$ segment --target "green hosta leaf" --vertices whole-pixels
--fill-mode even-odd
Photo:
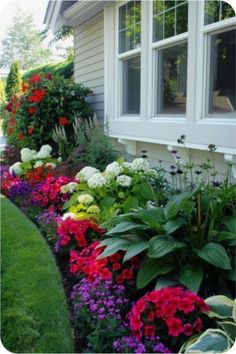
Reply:
[[[138,208],[139,204],[139,202],[137,198],[132,196],[130,196],[124,201],[123,205],[123,209],[125,213],[130,211],[132,209]]]
[[[180,248],[182,248],[186,247],[186,244],[182,242],[176,241],[173,237],[164,235],[159,235],[161,236],[156,236],[152,238],[149,242],[149,248],[148,257],[153,258],[160,258],[167,254],[176,250]]]
[[[116,238],[112,238],[113,242],[108,244],[105,249],[97,258],[97,259],[101,259],[105,257],[107,257],[121,250],[127,250],[127,249],[131,244],[131,242],[123,239]]]
[[[235,247],[236,245],[236,239],[232,239],[228,241],[228,246]]]
[[[178,219],[173,219],[166,222],[164,226],[164,230],[165,230],[167,234],[171,234],[172,233],[178,229],[183,225],[185,224],[185,220],[182,218],[176,218]]]
[[[106,235],[112,235],[125,233],[125,232],[137,229],[138,230],[143,230],[148,229],[148,226],[143,224],[140,224],[132,222],[121,222],[113,228],[108,232],[107,231]]]
[[[148,248],[149,242],[147,241],[141,241],[143,242],[139,242],[128,247],[127,251],[124,257],[123,262],[127,261],[128,260],[133,257],[142,252],[146,249]]]
[[[214,237],[214,241],[216,242],[220,242],[226,240],[236,240],[236,234],[231,232],[225,231],[219,231]]]
[[[129,215],[136,220],[138,219],[139,220],[146,224],[152,229],[153,229],[158,232],[164,231],[163,230],[163,226],[161,225],[165,220],[164,212],[163,209],[159,208],[152,208],[148,209],[140,209],[135,213]]]
[[[148,184],[146,183],[142,183],[141,185],[140,183],[140,188],[139,192],[141,196],[142,197],[147,200],[152,200],[153,198],[153,191],[152,187]]]
[[[184,192],[177,195],[170,199],[166,206],[166,210],[165,211],[167,220],[172,219],[176,217],[181,208],[181,205],[183,201],[191,197],[192,193],[190,192]]]
[[[228,280],[236,282],[236,270],[234,266],[232,269],[233,270],[226,271],[224,274],[226,279],[228,279]]]
[[[157,279],[156,285],[155,288],[157,290],[159,290],[163,288],[174,286],[178,285],[179,283],[178,279],[174,276],[159,276]]]
[[[180,282],[184,285],[189,289],[197,293],[202,282],[204,274],[204,272],[203,268],[199,265],[186,265],[182,267],[181,268],[179,278],[180,278]]]
[[[109,197],[107,197],[103,199],[100,204],[101,208],[109,208],[113,206],[115,201],[115,198]]]
[[[169,273],[175,266],[176,265],[170,261],[172,260],[159,260],[146,258],[141,267],[138,273],[137,278],[137,288],[140,289],[144,287],[155,278],[159,275]]]
[[[235,234],[236,234],[236,217],[234,216],[228,216],[223,219],[223,223],[229,231]]]
[[[234,322],[226,321],[219,321],[219,324],[225,331],[232,340],[235,341],[236,337],[236,324]]]
[[[211,242],[207,244],[200,250],[196,250],[196,252],[200,258],[204,259],[207,262],[219,268],[227,270],[231,269],[231,267],[230,260],[227,253],[225,249],[222,245]]]
[[[210,311],[211,310],[208,314],[209,317],[226,318],[232,318],[233,316],[233,311],[235,303],[233,300],[223,295],[218,295],[207,298],[205,301],[210,307]]]
[[[230,348],[231,344],[230,343],[230,339],[225,332],[219,329],[208,329],[200,335],[195,342],[191,344],[185,348],[185,353],[221,353],[226,351]]]

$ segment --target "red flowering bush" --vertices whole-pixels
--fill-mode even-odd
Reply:
[[[99,237],[100,238],[103,234],[105,230],[101,229],[94,221],[90,220],[74,220],[69,217],[64,220],[62,219],[59,224],[57,228],[58,241],[57,244],[57,250],[64,248],[72,248],[81,249],[89,245],[93,241]]]
[[[63,193],[62,194],[60,190],[63,185],[67,184],[73,180],[73,179],[63,176],[55,177],[47,177],[45,181],[36,185],[31,195],[32,203],[37,206],[43,207],[45,209],[49,209],[50,211],[54,211],[61,212],[63,204],[70,198],[69,194]]]
[[[80,84],[76,84],[71,80],[60,77],[53,77],[49,72],[43,76],[36,74],[31,77],[28,82],[22,84],[21,94],[13,96],[10,101],[6,106],[4,112],[4,131],[8,137],[9,143],[20,147],[25,147],[37,149],[44,144],[48,144],[53,145],[52,132],[56,125],[61,125],[66,129],[67,137],[70,139],[73,128],[72,124],[75,117],[79,115],[82,118],[87,119],[92,113],[89,103],[84,99],[92,93],[88,88]]]
[[[138,338],[155,338],[158,334],[163,342],[168,342],[168,337],[178,337],[178,340],[185,339],[202,330],[202,320],[200,317],[202,312],[207,312],[209,309],[207,304],[197,294],[179,287],[172,288],[164,288],[160,290],[155,290],[146,294],[137,301],[128,315],[131,332]]]
[[[111,256],[101,259],[97,259],[104,249],[103,247],[97,248],[100,242],[94,242],[80,252],[73,250],[70,251],[70,272],[76,275],[82,274],[86,275],[89,281],[93,281],[99,276],[104,280],[113,279],[116,284],[132,283],[137,272],[140,266],[139,259],[136,257],[131,258],[128,262],[122,263],[124,252],[120,251],[116,253]]]

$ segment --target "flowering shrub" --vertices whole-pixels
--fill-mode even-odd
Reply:
[[[142,341],[138,338],[134,336],[130,335],[131,336],[125,336],[120,338],[113,342],[113,348],[115,352],[120,353],[171,353],[171,350],[165,346],[161,341],[160,343],[160,337],[156,337],[151,339],[152,340],[147,340],[147,339]]]
[[[36,185],[36,186],[31,195],[32,202],[33,204],[44,208],[53,211],[61,212],[62,210],[63,203],[67,201],[70,195],[61,192],[61,187],[67,183],[72,182],[70,178],[63,176],[58,177],[47,177],[45,181]]]
[[[56,230],[58,237],[56,248],[58,250],[65,247],[69,249],[73,248],[78,250],[82,249],[87,246],[93,241],[101,237],[104,232],[104,230],[100,228],[91,220],[74,220],[69,217],[65,219],[61,219]]]
[[[122,333],[122,322],[124,319],[128,309],[130,308],[130,301],[125,294],[125,286],[113,284],[111,280],[103,280],[98,277],[91,282],[84,278],[77,284],[73,288],[71,295],[74,306],[74,316],[80,331],[87,335],[87,350],[90,352],[112,352],[112,343],[117,336],[119,336],[119,332]]]
[[[4,195],[8,195],[8,192],[12,186],[17,185],[21,180],[19,176],[12,176],[9,171],[9,167],[7,166],[0,166],[1,184],[1,190]]]
[[[103,247],[97,248],[100,242],[98,241],[94,242],[80,252],[73,250],[70,251],[70,272],[76,275],[82,274],[86,275],[88,280],[91,281],[95,280],[98,276],[104,280],[109,280],[114,279],[116,284],[133,284],[135,276],[140,265],[139,263],[139,259],[136,257],[131,258],[128,262],[122,263],[123,257],[123,252],[121,251],[116,253],[110,257],[106,257],[102,259],[96,259],[102,253]]]
[[[22,94],[13,96],[5,109],[4,130],[8,137],[9,142],[14,145],[21,147],[39,148],[42,144],[53,144],[52,131],[55,125],[63,126],[66,130],[69,139],[72,131],[72,123],[75,117],[79,115],[85,119],[92,115],[91,108],[85,99],[91,92],[88,88],[80,84],[76,84],[71,80],[60,77],[53,77],[49,72],[44,76],[37,74],[33,75],[27,83],[23,83],[22,88]]]
[[[184,340],[188,337],[202,330],[202,320],[200,316],[202,312],[207,312],[209,308],[202,298],[201,298],[191,291],[176,287],[174,288],[164,288],[160,290],[155,290],[146,294],[136,302],[128,315],[131,330],[134,336],[138,338],[145,339],[155,338],[158,335],[164,343],[167,342],[168,338],[177,338],[180,342]]]

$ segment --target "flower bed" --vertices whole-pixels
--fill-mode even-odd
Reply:
[[[229,183],[228,177],[220,185],[216,185],[215,176],[207,183],[201,179],[193,186],[191,172],[189,182],[186,171],[181,182],[182,174],[177,174],[179,166],[171,169],[171,176],[178,175],[179,186],[166,182],[162,169],[152,169],[146,159],[138,158],[128,163],[121,158],[107,166],[103,172],[91,166],[86,166],[72,178],[53,175],[53,169],[39,176],[38,180],[30,177],[31,171],[35,169],[37,152],[23,150],[23,161],[12,167],[2,169],[2,189],[5,194],[28,212],[43,229],[59,261],[63,256],[63,273],[70,276],[70,300],[73,304],[73,318],[80,332],[80,350],[88,352],[132,352],[139,353],[150,352],[171,353],[192,345],[200,346],[202,339],[207,340],[212,351],[219,343],[229,343],[222,349],[227,349],[232,343],[232,333],[218,322],[218,309],[223,303],[230,308],[225,317],[233,327],[232,304],[217,287],[208,292],[216,276],[219,284],[223,285],[228,296],[233,296],[235,231],[234,227],[235,193],[235,185]],[[211,294],[220,294],[221,298],[215,296],[203,300]],[[51,156],[37,156],[45,160]],[[49,162],[43,160],[43,167]],[[211,336],[215,329],[217,336]],[[25,165],[25,157],[30,164]],[[185,184],[184,190],[178,189]],[[27,196],[27,201],[22,197]]]

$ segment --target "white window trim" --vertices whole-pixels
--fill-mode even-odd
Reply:
[[[119,110],[118,93],[119,88],[118,53],[118,29],[117,12],[118,7],[126,3],[128,1],[118,2],[113,2],[104,9],[105,37],[105,115],[109,122],[109,134],[114,137],[142,141],[147,141],[166,144],[174,143],[181,134],[186,134],[188,144],[193,148],[207,148],[209,143],[213,143],[217,145],[219,151],[232,153],[232,151],[236,151],[236,120],[224,118],[214,118],[204,117],[203,102],[204,94],[205,56],[204,37],[206,33],[218,29],[222,29],[235,23],[235,17],[204,26],[203,1],[193,1],[189,0],[189,21],[193,24],[188,27],[188,37],[192,39],[188,41],[187,98],[187,108],[186,117],[182,118],[173,116],[169,117],[158,117],[154,118],[153,99],[153,73],[150,69],[153,65],[153,48],[159,44],[152,44],[152,18],[151,1],[142,1],[142,14],[141,55],[141,89],[140,116],[119,116]],[[166,39],[166,44],[177,41],[175,37],[174,39]],[[196,70],[188,63],[197,63]],[[181,34],[179,38],[183,39],[186,36]],[[195,20],[199,21],[197,27]]]

